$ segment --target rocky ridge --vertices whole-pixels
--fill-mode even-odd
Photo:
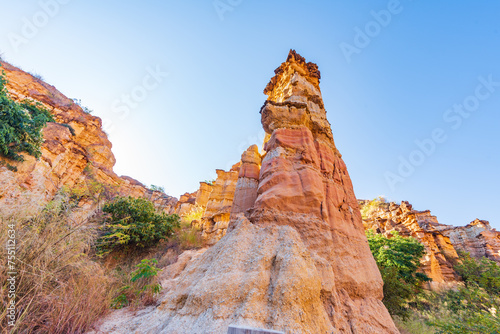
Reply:
[[[139,182],[129,177],[119,177],[113,171],[115,158],[111,150],[111,143],[102,129],[101,119],[84,112],[81,107],[62,94],[54,87],[8,63],[1,62],[1,67],[8,81],[7,89],[12,98],[19,101],[26,99],[38,102],[50,111],[57,122],[49,122],[43,132],[45,142],[41,149],[42,155],[39,160],[25,154],[25,162],[6,161],[18,169],[16,173],[4,167],[0,168],[0,215],[24,214],[28,215],[36,213],[48,203],[64,187],[79,189],[88,195],[80,198],[78,219],[84,219],[93,213],[99,202],[100,198],[108,193],[112,196],[116,195],[148,198],[165,211],[170,212],[177,200],[160,192],[150,190]],[[3,162],[7,160],[0,157]]]
[[[374,201],[360,200],[360,205],[364,214],[363,221],[364,227],[385,235],[390,235],[393,231],[397,231],[403,236],[412,236],[421,242],[425,247],[426,254],[421,261],[423,272],[432,279],[430,287],[437,290],[455,285],[461,280],[452,267],[458,260],[458,251],[465,251],[477,258],[486,257],[500,263],[500,233],[491,227],[487,221],[476,220],[466,226],[458,227],[440,224],[435,216],[431,215],[430,210],[422,211],[414,210],[411,204],[404,200],[399,205],[393,202],[389,203],[375,200]]]

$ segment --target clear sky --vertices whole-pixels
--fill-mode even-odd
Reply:
[[[464,225],[476,218],[487,219],[500,230],[500,211],[498,206],[500,123],[500,2],[492,0],[478,1],[323,1],[203,0],[165,1],[27,0],[23,1],[1,1],[0,50],[5,60],[41,76],[69,97],[78,98],[104,120],[117,161],[115,172],[136,178],[144,183],[164,186],[167,193],[174,196],[197,190],[199,181],[214,179],[216,168],[227,169],[240,158],[242,150],[255,143],[261,144],[263,135],[259,111],[266,97],[262,92],[276,68],[284,61],[290,48],[295,49],[308,60],[318,64],[322,74],[321,89],[336,143],[346,162],[358,198],[369,199],[382,194],[393,201],[409,200],[417,210],[429,209],[445,224]]]

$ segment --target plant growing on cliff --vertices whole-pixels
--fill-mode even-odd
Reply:
[[[81,99],[79,99],[73,98],[72,101],[77,105],[82,108],[83,111],[88,114],[92,114],[93,112],[93,110],[89,108],[82,104]]]
[[[383,301],[390,313],[405,318],[409,315],[408,301],[415,295],[421,291],[423,283],[430,280],[425,274],[417,272],[420,265],[420,260],[424,253],[424,246],[415,239],[410,237],[402,237],[396,231],[389,237],[380,234],[376,234],[369,229],[367,236],[370,248],[381,273],[384,283],[384,296]]]
[[[9,95],[5,86],[7,82],[3,72],[0,76],[0,155],[15,161],[23,161],[24,159],[21,153],[26,153],[37,158],[41,157],[41,152],[40,148],[43,142],[43,135],[41,130],[45,127],[46,123],[54,120],[51,114],[41,104],[28,101],[18,102],[14,101]]]
[[[160,186],[152,185],[148,188],[153,191],[157,191],[160,192],[165,193],[165,191],[164,187]]]
[[[380,196],[370,201],[368,201],[361,206],[361,214],[363,219],[368,219],[372,214],[378,210],[382,203],[386,203],[386,199],[382,196]]]
[[[168,215],[164,213],[157,213],[153,203],[143,198],[119,197],[104,206],[103,211],[107,216],[103,227],[104,233],[97,241],[98,254],[102,256],[116,249],[123,248],[142,248],[151,246],[161,240],[169,237],[173,234],[174,228],[179,226],[180,219],[178,215]]]

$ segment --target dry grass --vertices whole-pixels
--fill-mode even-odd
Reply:
[[[22,213],[10,218],[3,218],[0,224],[0,244],[6,245],[8,225],[15,224],[17,247],[15,265],[18,273],[16,279],[16,295],[17,319],[16,326],[7,328],[6,307],[8,301],[4,283],[0,297],[0,329],[5,333],[8,328],[11,332],[22,333],[82,333],[88,330],[95,320],[104,314],[109,307],[111,296],[109,291],[111,281],[101,266],[89,258],[90,246],[95,237],[93,229],[85,222],[70,222],[65,199],[58,199],[37,216],[29,219],[23,217]],[[1,265],[0,274],[0,282],[7,282],[6,251],[1,251],[0,256]]]

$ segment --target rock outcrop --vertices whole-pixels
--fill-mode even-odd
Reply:
[[[115,195],[145,197],[154,200],[156,205],[168,212],[175,206],[176,199],[159,192],[153,192],[137,181],[128,177],[118,177],[112,170],[116,160],[111,150],[112,146],[102,128],[101,119],[84,112],[81,107],[65,96],[52,86],[5,62],[1,62],[1,67],[8,81],[7,88],[12,98],[19,101],[26,99],[39,102],[52,113],[57,123],[48,123],[43,131],[44,141],[42,148],[42,155],[39,160],[25,154],[25,162],[6,161],[19,170],[15,172],[0,166],[0,215],[20,214],[29,215],[37,212],[64,187],[83,189],[97,198],[103,193],[93,193],[92,188],[101,189],[97,192],[108,192]],[[80,218],[84,218],[92,213],[96,206],[96,202],[83,199],[80,204],[81,212]]]
[[[203,216],[199,222],[197,221],[193,222],[194,226],[199,229],[203,239],[208,245],[213,245],[222,238],[225,234],[230,220],[231,210],[233,203],[234,196],[240,168],[240,163],[236,163],[229,171],[220,170],[216,170],[217,178],[212,186],[212,190],[209,196]]]
[[[465,226],[458,227],[445,225],[438,226],[437,228],[441,233],[449,238],[455,249],[470,253],[473,257],[478,258],[485,257],[500,264],[500,231],[497,231],[491,227],[488,221],[476,219],[474,221]]]
[[[257,193],[260,170],[262,160],[257,145],[252,145],[241,155],[241,165],[235,191],[233,204],[231,210],[231,219],[235,219],[238,214],[244,213],[253,206],[257,197]]]
[[[400,205],[393,203],[375,202],[359,200],[362,207],[371,205],[371,208],[362,211],[367,215],[362,219],[366,229],[370,229],[385,235],[390,235],[392,231],[397,231],[403,236],[410,236],[415,238],[421,242],[425,247],[425,254],[421,261],[421,270],[432,280],[429,284],[431,289],[437,290],[456,285],[459,280],[458,276],[454,271],[453,266],[458,258],[458,255],[449,237],[441,233],[438,228],[439,224],[436,217],[431,215],[429,211],[417,211],[406,201],[402,201]]]
[[[279,330],[289,333],[399,333],[382,302],[382,279],[368,246],[363,227],[359,208],[346,167],[335,147],[319,89],[320,74],[315,64],[307,62],[292,50],[286,61],[276,71],[265,91],[268,98],[261,111],[263,128],[269,134],[258,179],[257,166],[260,158],[252,147],[244,154],[241,169],[228,176],[219,171],[220,182],[216,181],[206,210],[214,217],[223,210],[223,221],[231,220],[231,227],[220,241],[190,262],[163,294],[160,306],[143,311],[135,316],[122,310],[119,322],[112,316],[102,324],[98,332],[117,333],[226,333],[229,324]],[[230,191],[225,192],[222,180],[230,180]],[[241,179],[259,180],[256,188],[254,183],[237,182]],[[238,203],[236,208],[231,209],[232,202]],[[237,194],[230,200],[230,192]]]
[[[421,242],[425,247],[426,254],[421,261],[421,270],[431,279],[430,288],[437,290],[455,285],[461,280],[453,268],[458,259],[458,251],[463,251],[478,259],[485,257],[500,263],[500,233],[491,227],[489,222],[477,219],[466,226],[452,226],[439,223],[436,217],[431,215],[430,210],[422,211],[414,210],[411,204],[403,200],[400,205],[393,202],[389,203],[378,200],[369,201],[365,200],[359,200],[364,215],[363,222],[365,229],[370,229],[378,233],[389,235],[395,230],[403,236],[412,236]]]

